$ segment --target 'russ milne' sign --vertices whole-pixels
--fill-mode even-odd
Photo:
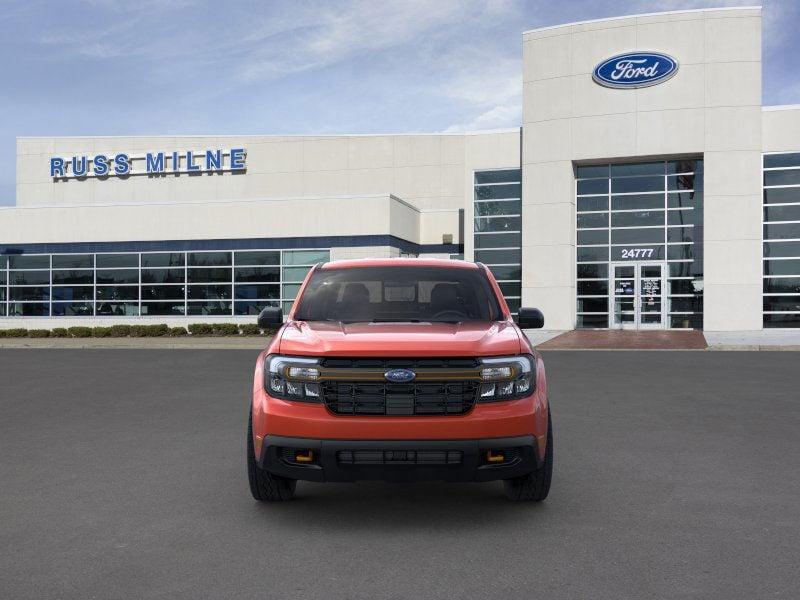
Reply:
[[[132,175],[158,175],[163,174],[229,172],[244,171],[246,167],[246,150],[242,148],[231,148],[230,150],[210,149],[198,152],[193,151],[151,152],[141,155],[130,155],[126,153],[106,154],[99,153],[92,156],[82,155],[67,157],[50,157],[50,177],[57,179],[100,177],[122,177]]]
[[[663,82],[675,75],[678,69],[678,62],[673,58],[665,54],[652,52],[632,52],[612,57],[597,65],[594,70],[593,75],[594,81],[602,86],[614,88],[639,88],[655,85]]]

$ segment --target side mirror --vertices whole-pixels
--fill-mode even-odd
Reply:
[[[260,329],[269,329],[283,324],[283,317],[282,308],[269,306],[263,309],[259,314],[257,322]]]
[[[523,307],[519,309],[518,316],[518,324],[521,329],[539,329],[544,327],[544,318],[543,314],[539,309]]]

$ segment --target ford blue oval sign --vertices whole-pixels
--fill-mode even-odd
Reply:
[[[393,369],[386,372],[385,375],[386,380],[395,383],[406,383],[412,381],[416,375],[414,371],[407,369]]]
[[[639,88],[655,85],[665,81],[675,75],[678,69],[678,62],[673,58],[665,54],[652,52],[632,52],[614,56],[597,65],[593,73],[593,80],[603,86],[614,88]]]

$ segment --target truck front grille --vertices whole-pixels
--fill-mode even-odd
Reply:
[[[366,450],[344,450],[337,453],[338,464],[351,465],[445,465],[462,464],[462,452],[455,450]]]
[[[474,376],[479,365],[476,358],[326,358],[321,361],[322,370],[321,381],[323,399],[330,412],[341,415],[375,415],[398,416],[425,415],[457,415],[467,413],[475,404],[480,381]],[[414,370],[417,376],[415,380],[405,383],[386,381],[384,375],[388,369],[405,368]]]
[[[327,381],[322,383],[325,404],[333,413],[345,415],[386,415],[393,416],[416,415],[452,415],[463,414],[470,410],[475,402],[478,386],[478,382],[436,382],[416,383],[364,382],[353,381],[347,382]]]

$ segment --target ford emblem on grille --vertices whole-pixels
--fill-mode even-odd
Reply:
[[[416,375],[414,371],[407,369],[393,369],[385,372],[385,380],[396,383],[406,383],[412,381]]]

